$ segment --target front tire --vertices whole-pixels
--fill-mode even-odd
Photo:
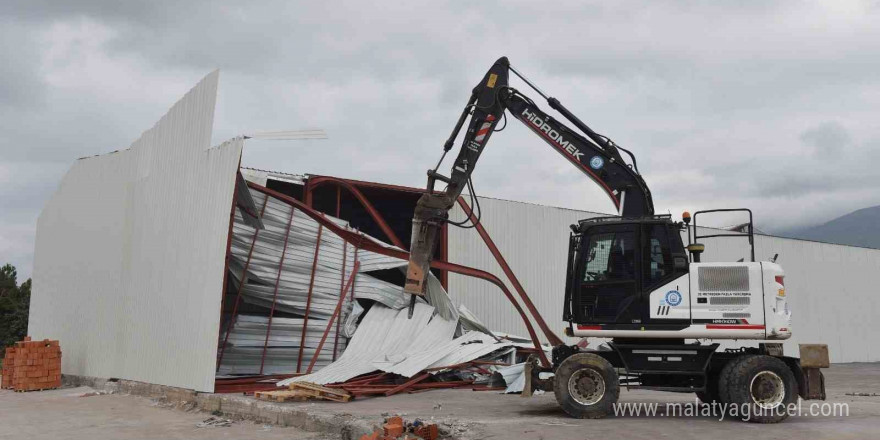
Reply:
[[[569,415],[576,418],[588,418],[593,419],[605,417],[612,409],[613,404],[617,402],[619,395],[619,378],[615,369],[606,359],[591,353],[579,353],[569,357],[560,364],[555,373],[554,391],[558,404]]]
[[[795,376],[788,366],[781,359],[764,355],[747,355],[732,360],[723,368],[719,381],[719,397],[738,418],[755,423],[777,423],[787,418],[789,405],[797,402],[798,388]]]

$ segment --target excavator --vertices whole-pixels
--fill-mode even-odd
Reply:
[[[443,148],[441,159],[428,173],[428,184],[415,209],[410,254],[404,289],[412,301],[425,294],[427,276],[443,224],[463,226],[480,220],[474,212],[463,222],[450,221],[449,210],[465,189],[475,199],[471,176],[492,134],[507,123],[508,112],[604,190],[618,214],[582,220],[570,226],[563,313],[564,333],[570,342],[578,338],[604,338],[607,342],[592,350],[583,344],[563,344],[552,347],[551,365],[540,364],[534,355],[527,360],[525,397],[539,390],[552,391],[563,411],[575,418],[599,418],[611,413],[622,388],[694,393],[702,402],[715,405],[734,416],[754,422],[773,423],[786,419],[797,399],[825,399],[823,368],[830,366],[825,344],[800,344],[800,357],[784,356],[782,342],[792,336],[791,316],[782,267],[774,261],[755,261],[752,213],[746,209],[723,209],[694,212],[683,214],[681,222],[655,213],[651,193],[638,168],[634,154],[586,125],[557,99],[548,96],[511,66],[507,57],[498,58],[474,89]],[[705,247],[698,239],[731,236],[711,229],[697,227],[697,216],[717,213],[748,212],[748,234],[736,234],[749,240],[752,261],[701,262]],[[542,97],[548,105],[576,128],[570,127],[541,110],[533,100],[509,84],[511,72]],[[448,177],[437,172],[466,122],[467,128]],[[751,341],[747,346],[720,349],[719,340]],[[445,183],[444,189],[435,190],[437,181]],[[682,236],[685,231],[689,244],[685,247]]]

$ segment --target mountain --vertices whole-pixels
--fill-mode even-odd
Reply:
[[[796,238],[824,242],[880,249],[880,205],[855,211],[820,225],[793,231],[781,232],[776,234],[785,237]]]

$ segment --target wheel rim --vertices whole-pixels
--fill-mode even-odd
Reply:
[[[568,390],[573,399],[579,404],[587,406],[595,404],[603,398],[605,393],[605,383],[604,379],[600,373],[590,368],[584,368],[574,372],[569,379],[568,384]]]
[[[766,409],[771,409],[776,407],[784,402],[785,392],[785,387],[784,382],[780,376],[771,371],[761,371],[752,378],[750,385],[750,392],[752,400],[760,407]]]

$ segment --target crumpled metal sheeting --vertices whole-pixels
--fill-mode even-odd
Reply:
[[[271,256],[268,260],[276,262],[280,259],[281,250],[292,206],[270,196],[263,215],[263,221],[267,228],[260,230],[258,244],[265,239],[275,243],[274,249],[267,249],[266,252]],[[298,209],[294,209],[288,252],[307,260],[311,263],[320,224]],[[319,266],[333,269],[343,267],[343,253],[346,258],[345,266],[350,269],[354,260],[354,244],[348,244],[339,236],[327,229],[322,229],[321,255],[319,259]],[[408,262],[399,259],[363,250],[358,250],[358,259],[361,264],[361,271],[366,272],[403,266]],[[240,235],[247,238],[246,251],[250,245],[253,229],[246,227],[241,227]],[[346,229],[351,229],[346,221],[330,216],[324,216],[329,220]],[[362,234],[365,239],[389,248],[398,249],[364,234]],[[265,196],[261,193],[251,190],[255,197],[261,197],[256,203],[260,205]],[[302,247],[289,248],[298,245]]]
[[[481,332],[471,331],[442,345],[430,349],[444,354],[431,364],[421,368],[438,368],[448,366],[456,365],[474,360],[479,359],[500,350],[514,347],[516,344],[506,340],[498,341],[492,336]]]
[[[229,345],[219,372],[223,374],[259,374],[261,360],[268,324],[268,317],[262,316],[240,315],[229,336]],[[263,374],[288,373],[296,370],[304,319],[273,317],[272,328],[267,345],[270,349],[266,351],[266,356]],[[307,367],[325,331],[328,321],[320,319],[310,318],[303,351],[303,359],[301,363],[303,370]],[[336,333],[335,324],[330,330],[322,352],[316,363],[316,367],[322,367],[332,362],[333,356],[333,345]],[[346,343],[346,338],[340,337],[338,341],[337,353],[343,353]]]
[[[437,336],[425,331],[432,319],[442,319],[434,315],[434,308],[423,302],[416,302],[412,318],[408,319],[408,309],[397,310],[385,307],[380,304],[374,304],[364,317],[350,341],[346,350],[335,362],[312,374],[279,381],[278,386],[285,386],[296,381],[305,381],[320,384],[339,383],[360,375],[378,370],[373,361],[382,361],[386,355],[392,355],[406,352],[410,347],[417,346],[420,340],[434,340]],[[431,331],[445,331],[445,327],[430,326]]]
[[[282,304],[295,299],[290,296],[299,296],[304,301],[307,296],[311,279],[317,233],[317,227],[312,230],[305,225],[305,219],[297,224],[300,215],[296,213],[287,245],[284,264],[279,283],[279,298]],[[347,280],[354,265],[355,250],[352,245],[345,245],[340,237],[325,229],[322,234],[312,293],[313,298],[338,298],[343,280]],[[273,294],[284,244],[285,223],[274,232],[279,220],[264,214],[265,230],[260,230],[248,267],[248,281],[241,290],[243,295],[261,296],[260,288],[253,288],[254,283],[271,287],[270,298]],[[354,284],[354,297],[371,299],[396,308],[404,307],[407,303],[401,287],[365,274],[364,258],[370,258],[369,252],[358,252],[358,258],[362,268]],[[236,225],[231,250],[233,262],[229,265],[236,277],[240,277],[247,260],[253,238],[253,229]],[[373,259],[372,267],[384,266]],[[343,276],[343,254],[345,253],[345,275]],[[306,220],[315,224],[311,218]],[[266,296],[264,288],[261,295]]]
[[[462,304],[460,304],[458,309],[459,319],[463,330],[470,331],[478,331],[493,336],[496,336],[483,324],[481,320]]]
[[[319,271],[316,275],[313,289],[310,312],[327,319],[332,314],[338,301],[340,291],[339,282],[340,271],[327,275],[328,271]],[[310,275],[294,274],[281,277],[300,282],[279,283],[275,309],[304,316],[310,279]],[[275,291],[273,278],[272,284],[265,283],[263,276],[272,272],[272,269],[265,270],[252,262],[249,268],[249,283],[242,285],[242,298],[246,302],[270,307]],[[390,307],[401,308],[405,306],[404,298],[400,295],[388,295],[389,289],[382,284],[388,284],[367,275],[359,273],[354,284],[355,292],[354,297],[370,299],[388,303]],[[243,269],[244,262],[234,258],[230,262],[230,270],[237,284]],[[351,271],[346,271],[346,281]],[[285,273],[289,266],[285,263]],[[352,293],[348,292],[347,296],[351,297]],[[351,302],[346,300],[344,304]]]
[[[262,218],[265,228],[260,231],[252,253],[248,279],[274,286],[291,212],[291,206],[269,196]],[[319,226],[317,222],[298,210],[294,209],[279,288],[279,298],[292,292],[284,289],[299,289],[301,295],[307,295]],[[367,275],[373,271],[398,268],[405,270],[407,261],[359,249],[356,257],[360,264],[360,272],[353,287],[355,297],[374,300],[394,309],[408,306],[408,295],[404,294],[401,287]],[[342,238],[331,231],[323,229],[313,292],[313,298],[321,293],[328,297],[338,298],[342,268],[346,268],[346,280],[354,263],[355,252],[354,245],[346,243]],[[231,251],[240,275],[253,242],[254,229],[244,225],[241,215],[237,210]],[[430,273],[426,297],[446,319],[457,319],[457,312],[448,295],[434,275]],[[267,196],[251,188],[251,193],[256,205],[262,206]],[[364,239],[390,249],[400,249],[363,233]],[[346,221],[326,215],[328,220],[348,229]],[[250,285],[246,284],[242,294],[248,296]],[[260,296],[256,291],[253,296]]]
[[[279,387],[297,381],[306,381],[321,384],[344,382],[354,377],[378,370],[411,378],[423,370],[457,365],[507,350],[513,350],[517,344],[509,341],[498,341],[490,335],[478,332],[469,332],[462,336],[454,338],[457,322],[444,319],[438,315],[432,316],[434,308],[420,301],[416,306],[412,320],[407,318],[407,309],[398,311],[375,305],[367,313],[340,359],[316,373],[279,382]]]
[[[524,390],[525,382],[525,376],[524,371],[525,363],[518,364],[512,365],[505,367],[501,367],[497,368],[495,374],[501,375],[507,387],[505,390],[505,394],[522,392]]]
[[[405,270],[407,261],[356,248],[331,230],[319,227],[319,223],[301,211],[275,198],[252,189],[251,194],[258,209],[262,211],[262,229],[257,230],[245,223],[240,210],[236,210],[231,244],[229,268],[234,284],[241,286],[241,298],[245,302],[270,309],[274,303],[275,311],[304,316],[310,292],[308,340],[311,336],[313,319],[330,319],[338,303],[341,287],[348,280],[357,260],[361,267],[347,297],[377,301],[374,310],[386,306],[393,313],[408,306],[409,295],[404,294],[402,287],[371,276],[369,272],[387,269]],[[243,346],[238,326],[247,324],[240,320],[234,326],[222,361],[221,372],[232,371],[240,374],[257,372],[262,348]],[[458,314],[439,281],[432,274],[428,283],[428,298],[440,305],[444,315],[455,317],[446,326],[455,329]],[[267,360],[280,358],[284,362],[293,357],[286,370],[279,366],[279,372],[291,372],[298,354],[288,350],[284,343],[276,344],[276,318],[273,322]],[[345,298],[338,320],[348,329],[343,334],[352,332],[353,322],[348,319],[354,303]],[[382,353],[402,354],[408,346],[400,346]],[[362,233],[362,238],[388,248],[394,248]],[[327,216],[329,220],[347,229],[346,221]],[[302,356],[310,356],[315,349],[307,344]],[[409,336],[424,328],[415,326],[405,333]],[[314,256],[320,229],[320,241],[317,263]],[[433,327],[443,321],[438,318],[426,335],[432,335]],[[420,301],[420,308],[434,309]],[[333,335],[342,326],[333,325]],[[302,327],[291,331],[297,337]],[[317,366],[324,366],[320,357]],[[259,333],[265,335],[265,325]],[[324,329],[324,325],[316,324],[317,328]],[[244,275],[247,282],[240,284]],[[432,345],[435,339],[426,339]],[[368,366],[370,372],[376,368]]]
[[[411,377],[423,370],[426,366],[443,357],[444,352],[436,348],[448,344],[453,337],[458,323],[454,320],[447,320],[436,314],[424,328],[420,329],[419,333],[414,336],[413,340],[404,350],[388,353],[373,361],[373,366],[382,371]]]

